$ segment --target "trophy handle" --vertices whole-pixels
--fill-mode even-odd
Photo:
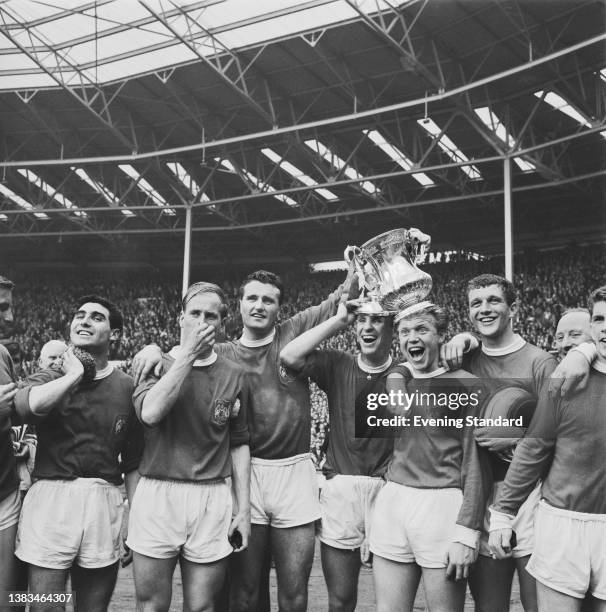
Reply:
[[[354,265],[358,276],[361,292],[361,296],[377,292],[380,285],[380,276],[375,263],[372,257],[368,257],[363,250],[356,246],[348,246],[344,252],[344,258],[347,263]]]
[[[363,272],[364,264],[365,263],[362,258],[362,252],[360,248],[356,246],[347,246],[344,252],[344,260],[350,267],[353,265],[357,273],[360,290],[362,295],[367,287],[365,281],[365,277]]]
[[[411,228],[408,232],[411,258],[415,265],[422,264],[425,260],[426,256],[431,244],[431,237],[416,228]]]

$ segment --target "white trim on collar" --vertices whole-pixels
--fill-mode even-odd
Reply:
[[[602,373],[606,374],[606,363],[601,362],[596,359],[592,364],[592,368],[601,373]]]
[[[403,362],[405,363],[400,364],[407,368],[411,373],[415,379],[430,378],[436,377],[440,375],[449,371],[446,367],[441,366],[431,372],[425,373],[420,373],[414,370],[408,362]]]
[[[515,334],[515,338],[508,346],[499,348],[488,348],[482,342],[482,352],[489,356],[502,356],[510,354],[519,350],[527,343],[519,334]]]
[[[265,346],[273,342],[275,335],[276,331],[274,327],[270,333],[263,338],[259,339],[255,339],[249,338],[245,336],[247,330],[244,330],[242,335],[239,340],[240,344],[246,347],[252,348],[256,347]]]
[[[205,367],[211,365],[215,363],[217,359],[217,354],[212,350],[211,354],[207,357],[203,359],[195,359],[192,365],[194,367]],[[171,358],[176,359],[179,354],[181,350],[181,346],[175,346],[168,353]]]
[[[357,364],[360,369],[364,372],[368,374],[372,374],[379,373],[386,371],[392,364],[392,359],[391,354],[388,358],[386,362],[379,366],[370,366],[362,362],[361,358],[361,354],[358,354],[357,359]]]
[[[113,371],[114,370],[114,366],[110,364],[109,363],[106,367],[101,370],[97,371],[95,375],[94,380],[100,380],[108,377]]]

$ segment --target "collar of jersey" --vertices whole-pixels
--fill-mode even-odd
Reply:
[[[246,330],[244,330],[242,335],[239,340],[240,344],[246,347],[252,348],[256,347],[265,346],[273,342],[275,335],[276,331],[274,327],[270,333],[263,338],[259,339],[252,339],[245,336]]]
[[[412,367],[407,361],[400,365],[402,365],[408,369],[414,378],[418,379],[425,378],[431,378],[436,377],[444,373],[448,372],[448,369],[442,366],[439,367],[431,372],[425,373],[421,373],[414,371]]]
[[[108,363],[106,367],[101,370],[97,371],[95,375],[94,380],[100,380],[108,377],[113,372],[114,368],[114,366]]]
[[[526,342],[519,334],[515,334],[515,338],[509,345],[505,347],[495,348],[489,348],[482,344],[482,352],[489,356],[502,356],[510,354],[515,352],[521,349],[526,343]]]
[[[391,366],[393,357],[389,356],[386,362],[379,366],[370,366],[362,362],[360,353],[357,357],[357,364],[360,369],[364,372],[368,374],[380,373],[385,371]]]
[[[593,361],[592,367],[597,371],[606,374],[606,363],[600,362],[597,359]]]
[[[203,367],[211,365],[216,362],[217,358],[217,352],[216,354],[213,349],[211,353],[207,358],[194,360],[193,367]],[[176,359],[179,354],[181,350],[181,346],[174,346],[169,352],[169,356]]]

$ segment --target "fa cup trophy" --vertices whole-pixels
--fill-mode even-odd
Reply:
[[[361,290],[359,313],[384,315],[398,312],[422,301],[431,292],[432,282],[430,275],[418,269],[417,265],[423,263],[430,245],[430,236],[415,228],[397,229],[386,232],[366,242],[361,247],[347,246],[344,255],[346,263],[354,263],[359,279]]]

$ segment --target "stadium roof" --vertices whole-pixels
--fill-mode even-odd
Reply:
[[[74,258],[179,263],[187,218],[191,211],[194,261],[227,266],[276,261],[299,262],[338,257],[343,247],[397,226],[416,226],[431,234],[436,248],[502,252],[504,164],[511,163],[516,248],[603,239],[606,226],[604,195],[606,116],[606,6],[602,0],[311,0],[94,1],[0,0],[0,168],[0,257],[6,262]]]

